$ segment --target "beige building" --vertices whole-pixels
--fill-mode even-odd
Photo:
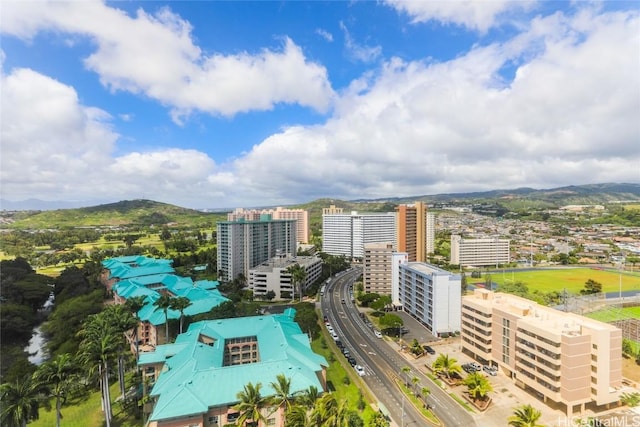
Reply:
[[[364,245],[363,270],[363,285],[366,293],[377,293],[381,295],[392,295],[392,260],[394,252],[394,247],[393,243],[368,243]]]
[[[318,280],[322,272],[322,259],[314,256],[302,256],[292,257],[286,256],[284,257],[275,257],[249,270],[248,282],[248,286],[253,292],[254,297],[258,298],[263,297],[270,291],[274,291],[276,300],[290,299],[294,297],[299,298],[300,285],[303,291],[309,287]],[[288,271],[289,268],[296,264],[301,266],[306,273],[304,283],[298,284],[297,289],[293,289],[292,276]]]
[[[288,209],[280,207],[273,209],[261,209],[263,210],[253,209],[249,210],[241,208],[237,208],[232,212],[227,214],[227,221],[236,221],[243,218],[246,221],[259,221],[263,215],[270,215],[271,219],[278,220],[286,219],[296,221],[296,232],[298,243],[308,243],[309,239],[309,222],[308,211],[301,209]]]
[[[517,296],[492,292],[485,289],[476,289],[473,294],[462,298],[461,342],[463,351],[482,362],[496,365],[520,386],[537,394],[546,402],[551,401],[565,405],[568,417],[572,415],[576,406],[583,412],[587,404],[601,406],[619,402],[622,379],[622,334],[620,328],[571,313],[565,313]]]
[[[510,261],[510,241],[506,239],[489,238],[473,239],[462,238],[460,235],[451,235],[451,248],[450,263],[455,265],[468,266],[496,266],[500,264],[508,264]]]

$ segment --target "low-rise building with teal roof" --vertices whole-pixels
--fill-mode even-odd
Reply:
[[[271,384],[277,382],[277,375],[284,375],[290,382],[290,393],[294,395],[309,390],[311,386],[322,392],[326,391],[326,371],[328,364],[325,358],[312,351],[309,338],[294,321],[295,310],[290,308],[281,314],[203,321],[191,324],[187,332],[179,335],[174,343],[156,346],[155,351],[140,354],[138,364],[153,386],[149,394],[154,405],[149,417],[150,427],[191,425],[198,426],[225,425],[234,424],[239,415],[235,407],[239,402],[238,394],[248,383],[261,384],[261,396],[268,397],[277,394]],[[270,407],[263,410],[269,426],[284,427],[284,408]]]
[[[144,305],[136,314],[139,320],[138,331],[139,348],[143,351],[152,350],[155,346],[169,341],[165,335],[165,330],[164,326],[167,320],[175,320],[180,319],[181,315],[180,311],[168,308],[166,318],[164,311],[159,309],[154,303],[163,295],[187,298],[191,304],[182,312],[186,316],[193,316],[207,312],[230,299],[223,296],[217,288],[219,282],[206,280],[194,282],[191,278],[178,276],[171,274],[157,274],[122,280],[115,283],[113,289],[115,303],[123,303],[128,299],[139,296],[145,296]],[[133,342],[132,347],[136,347]]]
[[[173,274],[175,271],[172,265],[172,260],[152,258],[140,255],[134,256],[126,256],[110,258],[102,261],[103,269],[101,275],[101,282],[104,284],[108,291],[112,290],[114,284],[122,280],[130,279],[160,274]]]

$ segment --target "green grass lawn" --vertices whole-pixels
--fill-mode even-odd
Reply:
[[[499,284],[514,282],[522,282],[527,284],[530,291],[537,290],[545,292],[556,291],[561,291],[566,288],[567,292],[576,293],[583,289],[587,280],[591,279],[603,285],[603,292],[614,292],[619,290],[620,275],[617,271],[609,270],[600,270],[584,267],[586,268],[572,268],[548,270],[544,269],[518,272],[491,272],[491,280]],[[626,272],[622,274],[622,291],[640,290],[640,273]],[[484,278],[482,279],[475,279],[468,283],[484,283]]]
[[[79,401],[70,403],[62,408],[61,412],[63,417],[61,424],[64,427],[96,427],[105,425],[104,415],[101,409],[100,395],[100,391],[96,391]],[[119,403],[113,403],[112,408],[113,412],[112,427],[143,427],[142,419],[136,420],[133,414],[125,412]],[[48,427],[55,426],[56,419],[55,406],[55,401],[51,401],[52,411],[41,408],[39,412],[39,419],[30,423],[29,426],[38,427]],[[119,387],[116,380],[110,387],[112,400],[119,396]]]

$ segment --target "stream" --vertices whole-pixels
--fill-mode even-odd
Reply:
[[[28,361],[38,366],[42,364],[48,357],[45,346],[46,341],[41,329],[41,323],[33,329],[31,340],[30,338],[28,345],[24,350],[29,353]],[[45,313],[50,311],[53,306],[55,297],[52,291],[48,299],[40,310]]]

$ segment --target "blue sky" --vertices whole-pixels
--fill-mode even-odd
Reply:
[[[605,182],[640,182],[640,9],[637,2],[437,1],[156,2],[40,1],[3,0],[0,12],[2,76],[1,198],[9,202],[33,198],[81,205],[144,198],[195,208],[215,208],[290,205],[327,197],[341,199],[400,197],[523,187],[548,188],[565,185]]]

